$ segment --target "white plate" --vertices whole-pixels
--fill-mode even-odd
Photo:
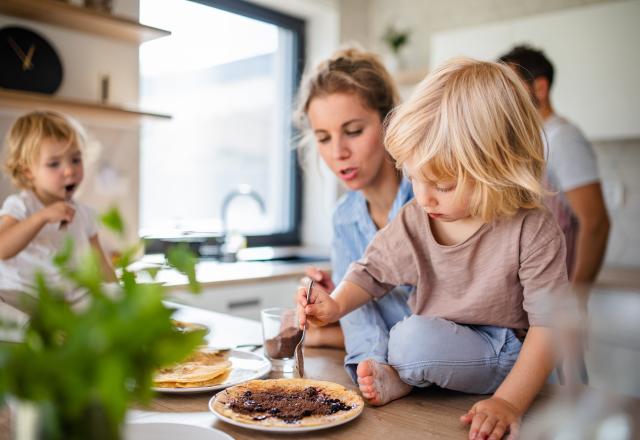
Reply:
[[[237,350],[230,350],[229,356],[228,360],[232,363],[230,375],[225,381],[219,384],[203,387],[181,388],[162,388],[154,387],[153,390],[164,393],[190,393],[214,391],[219,390],[251,380],[259,379],[267,375],[271,369],[271,364],[264,356],[254,353]]]
[[[295,433],[320,430],[335,427],[349,422],[358,417],[363,411],[358,413],[354,413],[352,417],[344,420],[340,420],[330,423],[322,425],[302,427],[291,425],[291,427],[271,427],[244,423],[231,419],[221,414],[214,409],[213,403],[216,396],[213,396],[210,400],[208,405],[210,410],[220,419],[225,422],[239,427],[261,431],[283,433]]]
[[[130,423],[125,426],[124,440],[173,440],[178,439],[201,440],[233,440],[233,437],[221,431],[215,429],[191,425],[171,423]]]

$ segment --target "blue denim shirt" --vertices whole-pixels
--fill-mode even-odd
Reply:
[[[366,249],[378,230],[369,214],[366,200],[360,191],[350,191],[341,198],[333,214],[333,239],[331,252],[332,270],[332,280],[337,285],[345,275],[351,263],[358,260],[363,256]],[[413,192],[410,182],[403,177],[388,217],[389,223],[396,216],[402,206],[413,198]]]

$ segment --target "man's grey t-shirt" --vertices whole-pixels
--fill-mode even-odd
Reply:
[[[578,128],[563,117],[554,114],[544,122],[544,135],[547,158],[547,181],[551,188],[556,194],[547,198],[546,204],[558,222],[565,236],[567,248],[567,268],[570,275],[573,271],[575,251],[578,229],[578,222],[568,202],[564,193],[599,181],[599,177],[596,157],[591,145]]]
[[[555,190],[563,193],[579,187],[593,183],[599,180],[597,161],[595,154],[591,145],[576,126],[564,118],[554,114],[544,122],[544,128],[548,158],[547,171],[549,182]]]

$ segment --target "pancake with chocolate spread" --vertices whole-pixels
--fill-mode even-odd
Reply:
[[[211,405],[215,413],[244,424],[259,425],[264,427],[293,428],[338,424],[356,417],[362,412],[364,405],[362,398],[355,392],[336,383],[304,379],[271,379],[267,380],[254,380],[230,388],[217,394]]]

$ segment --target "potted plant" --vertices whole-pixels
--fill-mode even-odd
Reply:
[[[410,31],[407,29],[400,29],[390,24],[387,28],[382,38],[391,54],[391,58],[387,59],[386,63],[389,70],[396,73],[402,65],[401,51],[409,43]]]
[[[144,284],[138,283],[134,274],[127,269],[137,249],[132,248],[122,254],[117,264],[121,272],[121,283],[115,290],[104,285],[97,256],[89,255],[77,265],[72,265],[73,243],[69,242],[53,260],[64,277],[74,285],[87,291],[88,301],[80,308],[69,303],[60,289],[49,286],[41,275],[37,276],[38,300],[28,305],[30,318],[20,343],[0,343],[0,400],[9,401],[14,409],[14,434],[16,438],[57,440],[90,439],[120,439],[127,408],[134,402],[147,403],[153,395],[151,388],[154,371],[163,366],[182,360],[203,342],[204,332],[185,333],[177,332],[170,320],[172,311],[163,304],[164,290],[158,283]],[[168,252],[168,263],[188,275],[193,292],[198,290],[195,275],[195,258],[185,247],[176,247]],[[116,210],[103,216],[103,222],[122,234],[122,222]],[[150,272],[154,278],[158,270]]]

